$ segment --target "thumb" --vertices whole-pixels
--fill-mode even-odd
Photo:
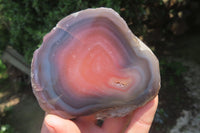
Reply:
[[[133,112],[132,120],[131,121],[126,133],[148,133],[151,126],[151,124],[153,120],[158,104],[158,96],[155,97],[155,98],[142,107]]]
[[[41,131],[41,133],[73,133],[71,132],[76,133],[80,133],[80,131],[78,127],[73,121],[66,119],[64,119],[58,116],[50,114],[49,114],[45,116],[43,124]]]

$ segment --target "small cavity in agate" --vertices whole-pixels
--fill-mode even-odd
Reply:
[[[148,47],[135,36],[130,31],[123,19],[114,11],[112,9],[104,8],[99,8],[95,9],[88,9],[68,16],[61,20],[53,30],[44,37],[42,46],[37,50],[35,51],[32,63],[32,84],[34,93],[37,98],[40,105],[46,112],[53,113],[64,117],[71,118],[96,113],[98,117],[108,117],[123,116],[154,98],[158,93],[160,86],[160,78],[158,60]]]

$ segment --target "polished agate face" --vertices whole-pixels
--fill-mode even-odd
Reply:
[[[98,118],[123,116],[135,109],[143,105],[155,97],[158,93],[160,86],[160,81],[159,64],[157,59],[150,49],[131,32],[125,22],[114,10],[107,8],[97,8],[95,9],[88,9],[70,15],[64,18],[43,38],[43,42],[40,48],[35,51],[32,63],[32,81],[33,91],[42,109],[49,113],[56,114],[66,118],[72,118],[85,115],[96,114]]]

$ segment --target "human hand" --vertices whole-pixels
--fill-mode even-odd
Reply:
[[[41,133],[119,133],[123,132],[128,133],[148,133],[156,111],[158,103],[158,96],[156,96],[153,100],[149,102],[145,105],[144,106],[137,109],[128,115],[124,117],[114,118],[106,118],[101,128],[95,124],[95,117],[94,115],[77,118],[76,120],[63,119],[55,115],[49,114],[45,116],[43,124],[41,131]]]

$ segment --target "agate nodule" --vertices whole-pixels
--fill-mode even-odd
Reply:
[[[42,109],[49,113],[56,114],[66,118],[72,118],[92,114],[96,114],[98,118],[123,116],[135,109],[143,105],[152,99],[157,95],[160,88],[160,81],[159,64],[157,59],[150,49],[132,33],[125,22],[114,10],[107,8],[97,8],[95,9],[89,9],[74,13],[64,18],[43,38],[43,42],[40,48],[36,50],[33,57],[31,75],[33,91]]]

